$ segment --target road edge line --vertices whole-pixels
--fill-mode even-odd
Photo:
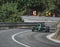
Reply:
[[[24,33],[29,31],[25,31],[23,32],[19,32],[12,35],[12,40],[17,43],[23,46],[28,47],[32,47],[28,45],[27,45],[16,40],[14,37],[19,34]]]
[[[47,35],[46,38],[54,42],[59,43],[60,43],[60,41],[52,38],[55,34],[56,33],[54,33]]]

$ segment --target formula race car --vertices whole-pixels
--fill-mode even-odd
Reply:
[[[42,22],[38,24],[32,28],[32,32],[37,31],[42,31],[49,32],[50,30],[49,26],[46,26],[44,22]]]

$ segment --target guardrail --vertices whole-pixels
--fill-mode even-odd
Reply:
[[[3,22],[5,23],[1,22],[3,23],[0,22],[0,30],[2,26],[4,28],[5,27],[12,28],[16,27],[23,28],[31,28],[31,27],[36,25],[41,22],[21,22],[15,23],[11,23]],[[48,26],[50,26],[51,29],[55,29],[54,25],[55,26],[53,23],[54,26],[51,26],[49,23]]]
[[[29,22],[31,23],[27,22],[23,22],[15,23],[7,23],[3,22],[5,23],[0,23],[0,27],[4,27],[15,26],[34,26],[38,24],[34,22],[34,23]]]

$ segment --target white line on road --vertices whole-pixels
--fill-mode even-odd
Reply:
[[[32,47],[30,46],[25,44],[18,41],[14,38],[16,35],[21,34],[29,31],[25,31],[23,32],[19,32],[13,35],[12,36],[12,40],[17,43],[26,47]]]
[[[48,39],[57,43],[60,43],[60,40],[57,40],[52,38],[55,34],[56,33],[51,33],[53,34],[50,34],[46,36]]]

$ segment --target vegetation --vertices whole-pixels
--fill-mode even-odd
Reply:
[[[46,10],[47,11],[48,10],[52,12],[52,14],[55,10],[57,14],[58,12],[58,17],[60,13],[60,0],[43,0],[45,1],[41,0],[0,0],[0,22],[20,22],[21,20],[19,18],[21,17],[19,16],[26,15],[32,15],[32,13],[35,9],[37,11],[37,15],[41,13],[44,14]],[[20,20],[16,20],[18,19],[19,19]]]

